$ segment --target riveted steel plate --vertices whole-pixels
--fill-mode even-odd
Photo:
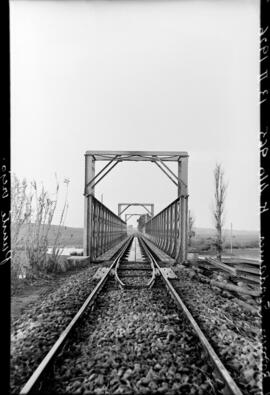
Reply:
[[[178,278],[174,271],[170,268],[160,268],[161,273],[167,278],[170,279],[176,279]]]
[[[105,274],[107,274],[110,269],[107,267],[102,267],[98,269],[95,273],[93,277],[93,279],[98,279],[96,280],[103,278]]]

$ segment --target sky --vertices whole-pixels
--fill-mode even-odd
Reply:
[[[214,199],[214,180],[213,171],[216,163],[222,164],[228,187],[225,208],[225,227],[241,230],[259,230],[259,0],[195,1],[191,0],[67,1],[34,1],[12,0],[10,4],[11,78],[11,169],[18,177],[43,183],[46,189],[53,194],[55,187],[55,172],[60,182],[61,190],[59,208],[54,223],[58,220],[65,189],[64,179],[69,178],[67,226],[83,227],[84,153],[89,150],[134,150],[187,151],[189,155],[188,181],[189,189],[189,208],[195,218],[195,227],[213,227],[212,210]],[[176,187],[153,163],[125,162],[117,165],[96,188],[96,197],[116,213],[118,202],[154,202],[156,214],[177,197]],[[143,209],[135,207],[125,212],[144,213]],[[106,163],[97,162],[97,170]],[[134,216],[128,223],[137,224]]]

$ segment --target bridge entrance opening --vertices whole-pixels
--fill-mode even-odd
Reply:
[[[156,151],[87,151],[85,154],[85,182],[84,195],[85,199],[84,220],[84,255],[90,256],[90,262],[123,240],[126,236],[127,223],[121,219],[121,215],[131,205],[136,205],[144,207],[152,216],[145,225],[145,234],[154,244],[173,258],[179,263],[186,261],[187,257],[188,207],[188,152]],[[118,208],[118,216],[105,206],[105,205],[95,198],[95,186],[118,164],[125,161],[140,161],[151,162],[158,166],[175,185],[177,188],[177,198],[163,210],[154,216],[154,203],[119,203]],[[96,174],[95,169],[95,165],[97,161],[103,161],[108,163]],[[165,162],[173,162],[177,163],[177,173],[176,175]]]

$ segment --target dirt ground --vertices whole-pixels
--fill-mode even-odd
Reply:
[[[236,257],[251,259],[260,259],[260,249],[258,248],[241,248],[237,249],[233,249],[233,256]],[[228,250],[225,250],[225,254],[223,255],[230,255],[230,250],[226,249]]]
[[[15,295],[11,297],[11,317],[12,321],[14,321],[18,318],[19,318],[21,312],[31,303],[36,301],[44,291],[45,291],[49,288],[46,286],[31,286],[27,285],[20,295]]]
[[[37,280],[31,284],[23,283],[13,296],[11,296],[11,322],[15,321],[25,309],[29,308],[35,302],[39,299],[52,292],[67,278],[74,274],[85,270],[85,268],[79,268],[65,273],[57,274],[53,275],[47,278]]]

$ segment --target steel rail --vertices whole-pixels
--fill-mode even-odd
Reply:
[[[224,381],[225,387],[224,391],[224,395],[243,395],[242,391],[239,388],[224,365],[223,364],[211,345],[197,323],[188,309],[171,283],[167,277],[163,273],[160,269],[161,269],[153,255],[150,248],[146,243],[144,239],[140,236],[142,244],[145,244],[145,251],[147,255],[152,257],[153,261],[167,288],[179,307],[180,307],[189,321],[207,353],[210,357],[217,371]]]
[[[68,325],[60,335],[57,340],[46,355],[25,384],[22,388],[19,394],[23,395],[31,393],[37,385],[41,379],[46,370],[52,362],[56,356],[64,342],[66,340],[88,306],[91,306],[94,300],[99,293],[103,287],[111,272],[114,267],[121,258],[126,251],[130,244],[134,236],[130,236],[130,238],[126,242],[121,248],[108,270],[100,280],[78,311],[74,317]]]
[[[118,260],[118,261],[115,268],[115,273],[114,271],[116,281],[119,283],[122,288],[125,288],[126,286],[126,284],[119,278],[118,271],[119,266],[120,262],[120,260]]]
[[[150,262],[152,270],[152,275],[148,283],[147,282],[147,287],[151,287],[154,284],[156,273],[154,265],[154,262],[151,260]]]
[[[131,288],[136,288],[136,286],[134,286],[124,283],[120,278],[118,274],[118,270],[120,265],[120,259],[119,259],[116,265],[115,270],[115,277],[116,279],[119,283],[122,288],[130,289]],[[155,273],[156,275],[154,263],[152,259],[153,258],[149,258],[152,271],[152,274],[150,279],[146,285],[145,284],[145,288],[150,288],[153,284],[155,280]],[[139,241],[139,237],[137,237],[138,239]]]
[[[137,235],[138,241],[139,243],[141,248],[143,249],[145,253],[148,257],[149,260],[150,258],[150,262],[152,270],[152,274],[151,278],[147,284],[147,287],[151,288],[153,286],[155,279],[156,275],[155,264],[153,259],[151,255],[147,255],[147,249],[146,251],[143,244],[141,244],[141,240]]]

